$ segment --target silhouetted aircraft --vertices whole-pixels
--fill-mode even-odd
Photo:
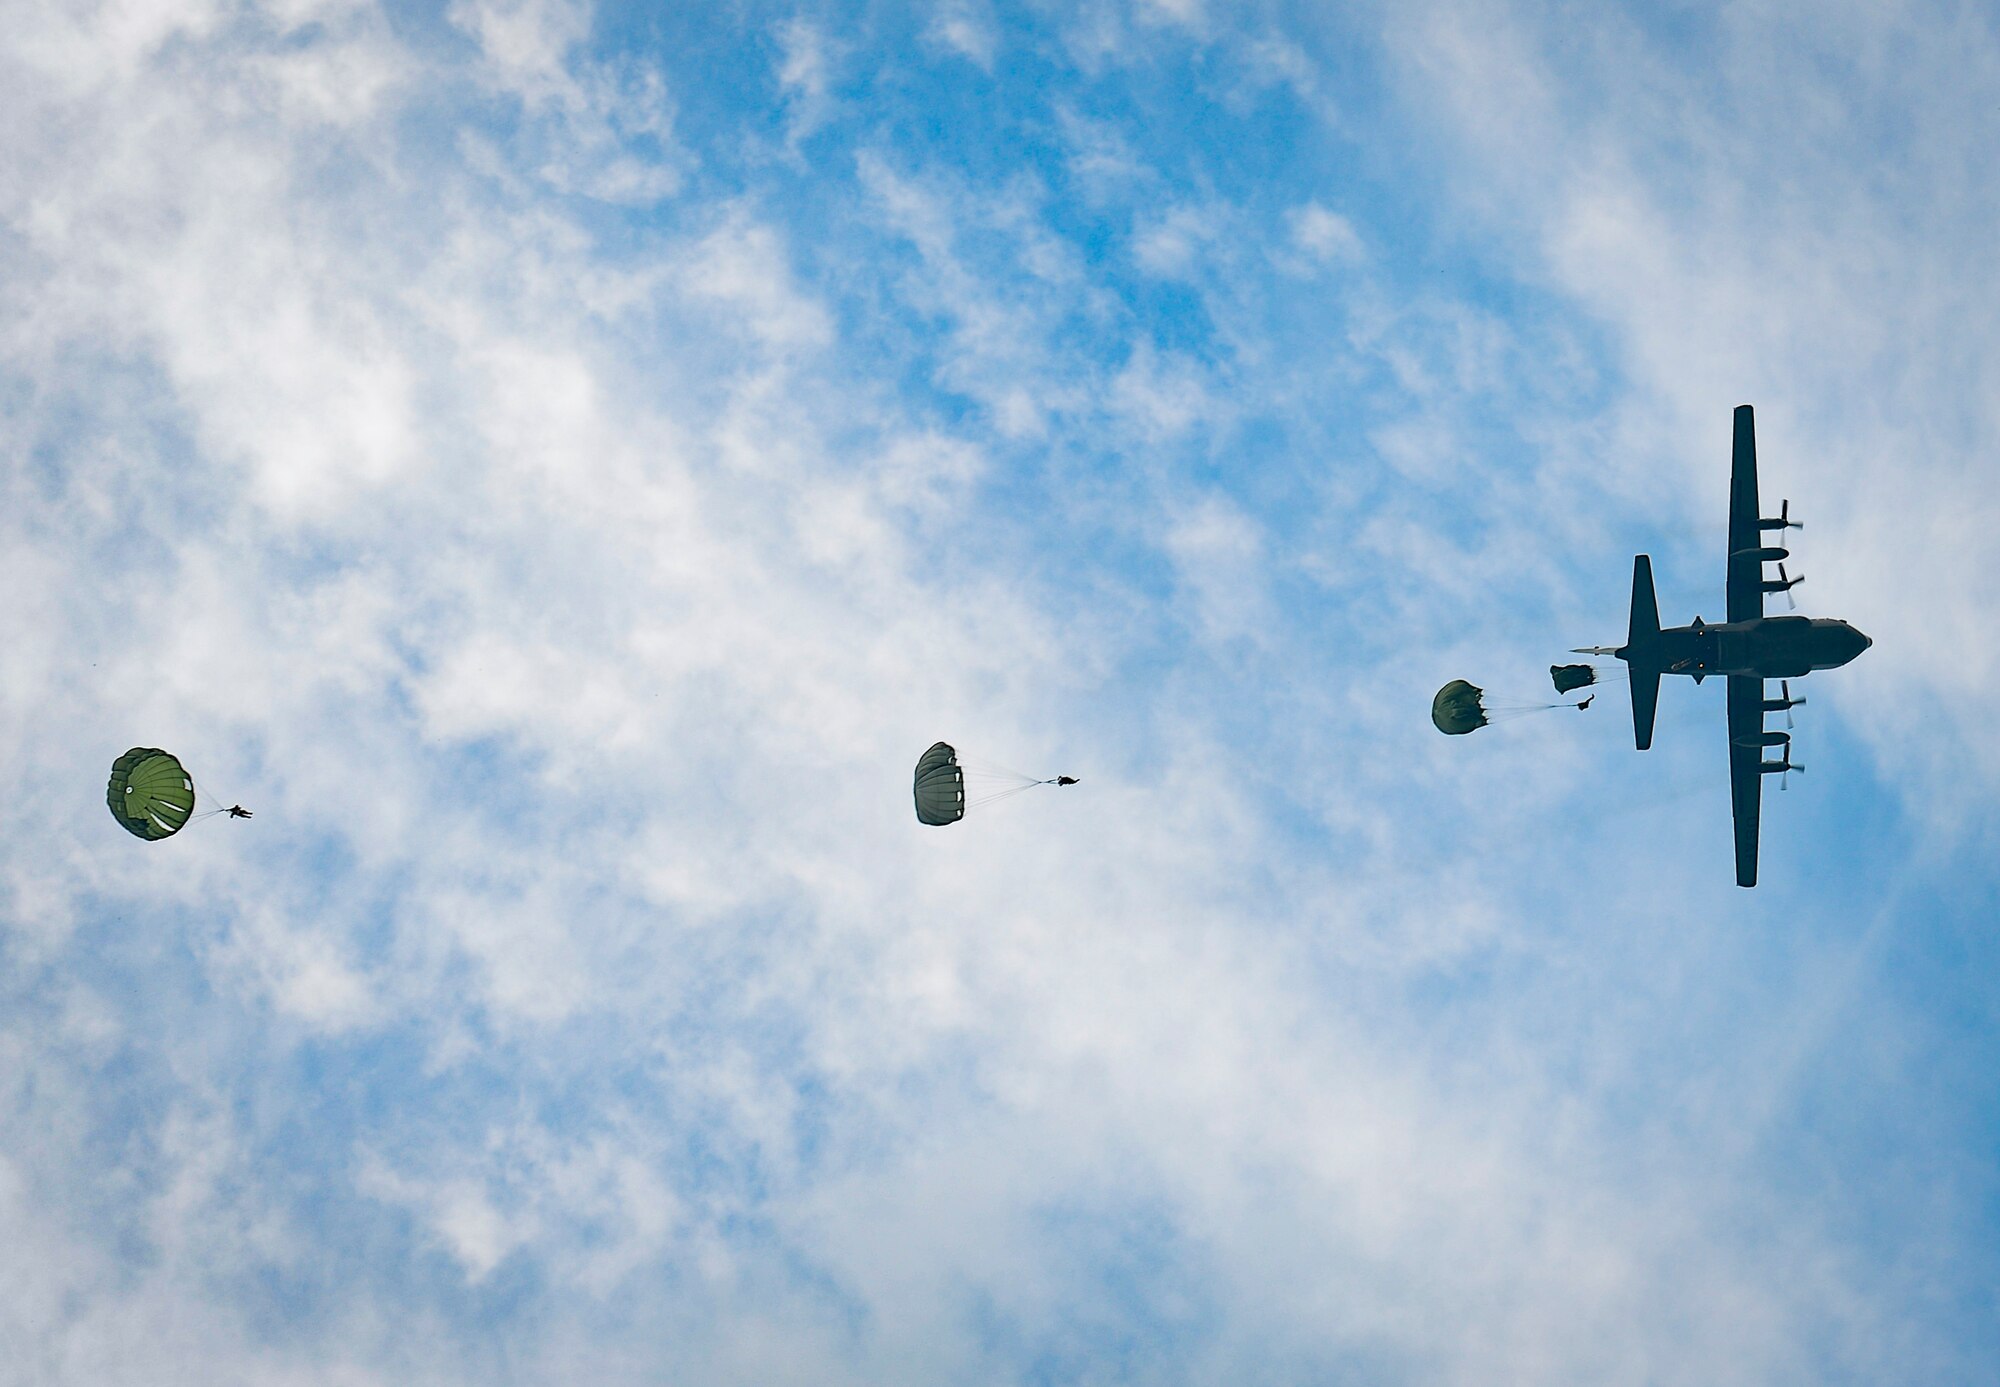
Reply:
[[[1801,527],[1790,520],[1788,500],[1777,518],[1759,517],[1753,411],[1747,404],[1735,409],[1726,584],[1727,623],[1709,626],[1698,615],[1689,626],[1661,629],[1649,556],[1635,555],[1628,640],[1621,648],[1594,647],[1574,652],[1615,656],[1629,665],[1635,744],[1642,752],[1651,745],[1661,674],[1685,674],[1699,683],[1709,675],[1726,675],[1731,780],[1738,885],[1755,886],[1762,776],[1805,769],[1790,760],[1790,732],[1765,731],[1765,714],[1788,711],[1806,700],[1792,698],[1786,681],[1778,700],[1766,698],[1765,680],[1801,677],[1813,670],[1844,666],[1873,643],[1845,620],[1763,615],[1767,593],[1788,592],[1803,579],[1785,576],[1786,548],[1764,542],[1763,533]],[[1764,760],[1765,746],[1783,747],[1779,761]],[[1778,563],[1778,580],[1763,577],[1767,562]]]

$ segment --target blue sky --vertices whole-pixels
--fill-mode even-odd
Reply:
[[[1982,1381],[2000,1358],[2000,1061],[1993,688],[2000,363],[1990,242],[2000,55],[1989,14],[1937,5],[1557,10],[1500,1],[1333,7],[1140,0],[1048,6],[141,3],[43,8],[0,35],[1,731],[13,785],[0,882],[0,1381],[46,1383],[1852,1383]],[[1801,779],[1767,799],[1760,887],[1733,887],[1720,691],[1670,686],[1654,751],[1634,754],[1621,701],[1441,739],[1427,700],[1453,676],[1534,698],[1566,649],[1620,636],[1632,553],[1652,553],[1670,618],[1720,614],[1730,409],[1756,404],[1766,505],[1792,500],[1805,612],[1848,617],[1877,642],[1863,661],[1799,685]],[[143,845],[103,813],[105,768],[132,744],[175,749],[212,799],[258,811]],[[939,737],[990,761],[1083,777],[931,832],[911,821],[908,768]]]

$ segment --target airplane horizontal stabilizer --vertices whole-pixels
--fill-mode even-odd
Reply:
[[[1631,670],[1630,686],[1636,750],[1649,750],[1652,741],[1661,677],[1661,670],[1635,667]]]
[[[1656,644],[1661,631],[1656,595],[1649,555],[1635,555],[1628,636],[1628,645],[1634,657]]]
[[[1635,744],[1638,750],[1648,750],[1652,740],[1661,674],[1659,652],[1661,631],[1655,589],[1649,555],[1635,555],[1627,645],[1615,653],[1628,664],[1634,723]]]

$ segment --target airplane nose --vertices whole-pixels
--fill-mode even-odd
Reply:
[[[1872,638],[1868,637],[1857,629],[1851,628],[1854,632],[1854,635],[1858,638],[1860,643],[1859,648],[1862,652],[1872,647]]]

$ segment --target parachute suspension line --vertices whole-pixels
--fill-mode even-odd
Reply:
[[[960,756],[958,763],[965,780],[968,808],[994,803],[1045,783],[1003,764],[982,758],[970,759]]]
[[[968,797],[968,808],[991,804],[1040,787],[1057,785],[1063,778],[1059,776],[1041,780],[1029,780],[1024,783],[1006,784],[997,788],[981,790],[977,795]]]
[[[1036,778],[1004,764],[984,758],[968,758],[962,755],[958,759],[958,765],[967,778],[1027,784],[1036,783]]]
[[[1485,704],[1486,720],[1490,723],[1505,722],[1540,713],[1562,709],[1576,709],[1581,707],[1581,701],[1572,703],[1568,702],[1539,704]]]
[[[1550,667],[1559,695],[1571,695],[1586,689],[1593,689],[1575,701],[1497,702],[1488,699],[1485,690],[1462,679],[1453,680],[1438,691],[1433,700],[1431,714],[1434,726],[1445,735],[1463,735],[1493,723],[1512,720],[1526,715],[1564,709],[1585,710],[1595,698],[1594,681],[1577,682],[1578,667]]]
[[[977,798],[968,801],[969,805],[974,806],[988,804],[1041,787],[1079,783],[1076,779],[1063,776],[1057,776],[1020,785],[1013,786],[985,793]]]
[[[1037,782],[1026,785],[1021,785],[995,790],[976,796],[968,797],[968,807],[981,807],[997,803],[1036,788],[1043,782]]]
[[[198,796],[207,800],[213,807],[192,815],[189,822],[202,822],[217,816],[229,814],[231,809],[236,803],[232,798],[220,795],[195,779],[192,774],[188,773],[189,783],[194,786]]]
[[[206,799],[213,807],[191,815],[190,823],[206,821],[218,814],[226,811],[226,807],[212,792],[193,777],[192,772],[187,772],[187,778],[196,791],[197,802]]]

